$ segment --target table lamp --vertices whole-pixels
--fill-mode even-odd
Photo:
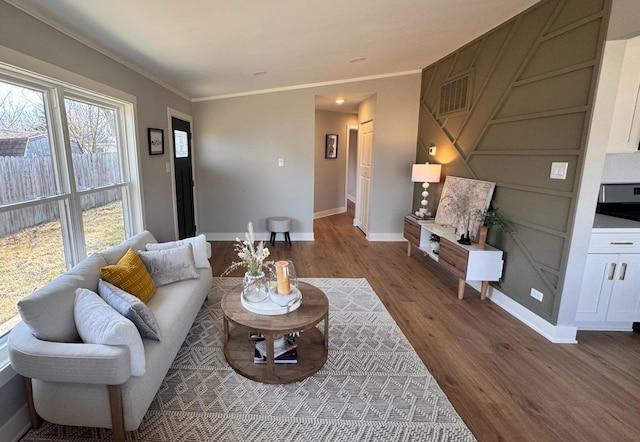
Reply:
[[[419,210],[414,213],[421,218],[430,217],[427,207],[428,203],[427,198],[429,194],[428,189],[430,182],[436,183],[440,181],[441,169],[441,164],[432,164],[427,163],[423,164],[414,164],[412,167],[412,182],[422,182],[422,189],[423,187],[421,204],[422,206]]]

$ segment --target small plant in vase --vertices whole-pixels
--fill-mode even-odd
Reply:
[[[439,253],[440,241],[440,236],[439,236],[435,234],[431,234],[429,240],[431,249],[434,254],[438,254]]]
[[[505,231],[509,229],[509,227],[505,219],[498,213],[497,209],[489,209],[478,213],[481,223],[479,234],[478,248],[481,250],[485,248],[488,229],[491,228],[501,231]]]

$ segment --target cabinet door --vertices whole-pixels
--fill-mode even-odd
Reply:
[[[619,254],[617,269],[614,279],[614,283],[610,298],[608,312],[606,318],[607,321],[640,321],[640,255],[634,254]]]
[[[420,242],[421,226],[417,223],[405,217],[404,222],[404,238],[408,240],[409,242],[417,247],[420,247]]]
[[[439,263],[445,268],[453,273],[461,279],[466,279],[466,274],[468,258],[468,251],[465,249],[455,244],[448,240],[441,237],[439,253]]]
[[[576,315],[576,321],[605,321],[607,317],[607,311],[617,271],[618,254],[589,254],[587,258],[583,280]]]

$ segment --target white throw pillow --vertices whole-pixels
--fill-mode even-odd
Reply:
[[[108,282],[101,279],[98,284],[98,295],[120,314],[132,321],[140,333],[141,337],[150,339],[160,341],[160,333],[156,319],[151,310],[137,297]]]
[[[155,251],[169,249],[187,244],[191,244],[193,247],[194,260],[197,268],[207,268],[211,266],[208,259],[207,244],[206,238],[204,234],[201,235],[176,241],[160,243],[149,243],[145,246],[148,251]]]
[[[95,293],[88,289],[80,288],[76,290],[76,297],[74,309],[74,318],[79,335],[85,343],[112,345],[124,345],[129,348],[132,376],[142,376],[146,370],[146,366],[144,348],[140,334],[134,324],[116,311]]]
[[[193,249],[191,244],[184,245],[163,250],[153,251],[137,251],[140,257],[156,286],[161,286],[188,279],[195,279],[199,277],[195,264],[193,254]]]

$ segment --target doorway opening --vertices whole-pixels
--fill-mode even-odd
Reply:
[[[171,118],[171,128],[173,147],[173,162],[174,180],[175,210],[177,226],[178,239],[196,236],[194,184],[192,157],[192,135],[190,122],[173,116]]]
[[[344,94],[339,96],[346,99],[343,105],[335,105],[337,96],[316,96],[314,166],[314,219],[345,213],[350,217],[353,225],[363,228],[356,222],[356,213],[368,213],[368,203],[363,210],[360,206],[364,200],[358,190],[360,184],[358,178],[360,171],[359,157],[360,153],[360,122],[363,118],[360,114],[362,108],[366,117],[372,119],[372,111],[375,105],[373,100],[368,103],[373,94]],[[326,155],[326,141],[329,137],[333,140],[337,139],[337,155]]]

